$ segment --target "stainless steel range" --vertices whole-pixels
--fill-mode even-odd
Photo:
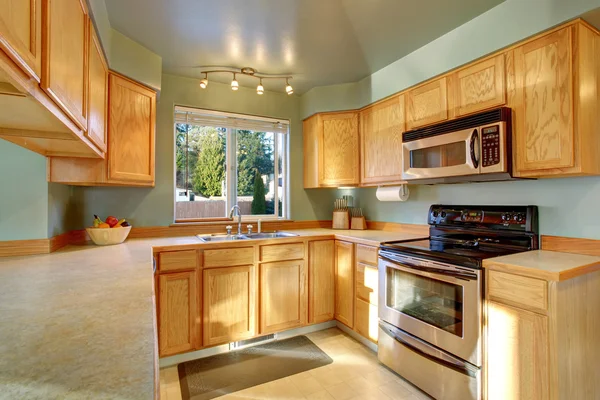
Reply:
[[[455,206],[433,205],[429,211],[430,238],[425,240],[390,242],[382,244],[379,253],[379,337],[378,357],[380,361],[436,399],[481,399],[483,283],[482,261],[488,258],[530,250],[538,249],[537,206]]]

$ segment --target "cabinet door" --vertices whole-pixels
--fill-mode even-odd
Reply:
[[[308,296],[307,285],[307,276],[305,264],[303,260],[266,263],[260,264],[260,334],[275,332],[306,325],[307,321]]]
[[[255,270],[254,266],[243,266],[239,267],[224,267],[212,269],[204,269],[203,274],[203,316],[204,347],[247,339],[255,335],[255,317],[256,301]]]
[[[333,240],[309,241],[309,323],[320,323],[334,319],[335,303],[335,264],[334,259],[335,245]]]
[[[378,311],[377,306],[369,303],[357,298],[355,308],[355,331],[364,337],[375,343],[378,341]]]
[[[197,341],[200,337],[200,330],[198,310],[197,275],[195,271],[164,274],[159,276],[159,345],[160,357],[193,350],[199,347]]]
[[[304,188],[319,188],[319,134],[324,129],[320,115],[314,115],[303,122],[303,158],[304,172]]]
[[[407,129],[410,130],[422,126],[444,121],[448,118],[447,91],[447,82],[445,77],[444,77],[418,87],[407,92]]]
[[[572,55],[572,28],[568,27],[514,49],[514,63],[516,92],[515,125],[514,135],[516,143],[516,160],[518,173],[568,167],[574,166],[573,96]]]
[[[354,244],[347,242],[335,241],[335,271],[336,275],[335,290],[336,295],[335,300],[335,318],[339,321],[353,329],[354,320],[353,316],[354,312]]]
[[[89,53],[89,105],[88,128],[86,134],[87,138],[101,150],[106,151],[107,128],[108,86],[108,67],[104,55],[92,24],[89,24],[90,28]]]
[[[456,115],[460,116],[503,105],[506,100],[505,80],[504,57],[504,53],[500,55],[478,63],[463,69],[455,73],[452,78],[455,91],[456,107]]]
[[[320,186],[330,186],[359,185],[359,150],[358,117],[358,113],[344,113],[338,114],[323,115],[323,130],[321,135],[319,148],[320,152]]]
[[[30,76],[39,82],[41,73],[41,6],[42,0],[0,0],[0,49],[4,51],[8,55]]]
[[[87,100],[88,82],[87,59],[88,29],[89,19],[85,2],[81,0],[46,0],[44,17],[43,48],[44,54],[41,85],[51,98],[56,101],[75,123],[83,130],[87,130]]]
[[[401,181],[402,167],[402,134],[405,129],[404,105],[404,95],[399,96],[377,105],[361,113],[361,154],[362,163],[361,184],[377,184]]]
[[[488,302],[487,343],[487,391],[489,400],[515,400],[519,399],[540,400],[549,398],[548,390],[549,382],[548,353],[548,317],[493,302]]]
[[[356,284],[356,298],[377,306],[378,302],[378,268],[374,266],[371,266],[357,261],[356,266],[355,278]]]
[[[117,181],[146,183],[154,185],[155,134],[156,93],[153,91],[130,80],[115,74],[110,74],[109,107],[109,128],[108,132],[109,146],[108,152],[109,168],[109,180]]]

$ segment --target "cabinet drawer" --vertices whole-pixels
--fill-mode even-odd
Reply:
[[[197,265],[197,254],[196,250],[187,250],[183,251],[179,251],[163,252],[159,253],[158,261],[159,261],[158,266],[159,272],[169,272],[174,271],[195,269]]]
[[[364,337],[376,343],[378,339],[378,311],[377,306],[370,304],[359,299],[357,299],[355,305],[355,331]]]
[[[217,249],[211,250],[204,250],[204,262],[203,266],[206,268],[215,267],[226,267],[233,266],[250,265],[254,263],[254,251],[253,247],[246,247],[242,248]]]
[[[290,244],[286,244],[268,245],[260,246],[260,259],[262,262],[279,261],[290,260],[303,259],[305,254],[304,243],[292,243]]]
[[[357,263],[356,270],[356,297],[373,305],[377,306],[378,292],[378,268],[361,263]]]
[[[547,282],[543,280],[515,275],[497,271],[489,271],[488,290],[488,297],[493,300],[507,304],[517,306],[528,310],[545,313],[547,310],[548,297],[547,292]]]
[[[378,249],[377,247],[362,245],[356,245],[356,261],[365,263],[370,264],[376,266],[378,263]]]

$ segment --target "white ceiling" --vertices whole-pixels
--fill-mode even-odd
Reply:
[[[358,81],[495,6],[505,0],[125,0],[105,0],[112,27],[161,56],[164,72],[191,77],[202,77],[200,66],[217,66],[252,67],[261,72],[273,74],[292,74],[295,78],[290,82],[299,94],[313,87]],[[266,90],[283,90],[283,84],[264,83]],[[238,78],[242,86],[256,86],[255,80]],[[218,80],[226,82],[231,80],[231,76],[223,75]]]

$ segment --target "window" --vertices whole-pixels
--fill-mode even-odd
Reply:
[[[288,137],[289,121],[283,121],[267,118],[225,113],[176,106],[175,114],[175,222],[182,222],[222,219],[227,218],[232,205],[239,205],[244,219],[287,218],[289,206],[288,199]]]

